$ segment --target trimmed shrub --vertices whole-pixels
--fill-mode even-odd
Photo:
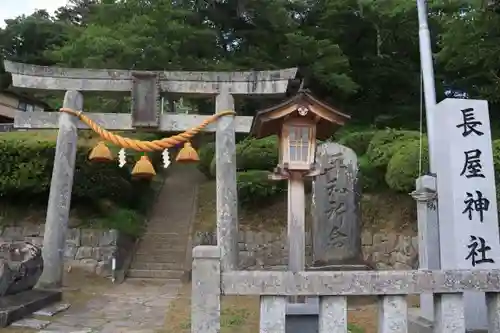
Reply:
[[[419,138],[420,136],[418,132],[414,131],[407,131],[401,130],[388,129],[376,132],[371,140],[366,153],[369,160],[373,167],[380,168],[385,170],[393,154],[408,142]]]
[[[269,172],[264,170],[248,170],[250,171],[238,172],[237,177],[238,201],[244,206],[252,206],[265,203],[271,201],[271,199],[285,192],[287,183],[283,181],[276,181],[268,179]]]
[[[278,164],[278,140],[276,136],[271,136],[260,139],[247,139],[237,144],[236,151],[237,170],[241,171],[252,170],[271,170]]]
[[[363,191],[370,192],[379,190],[387,187],[384,177],[384,173],[378,168],[373,167],[366,156],[362,156],[358,158],[360,177],[361,184]]]
[[[377,129],[373,127],[368,127],[365,125],[352,125],[352,123],[349,124],[344,126],[336,130],[336,131],[332,136],[330,141],[338,141],[346,136],[347,136],[354,133],[365,132],[375,131]]]
[[[277,165],[279,157],[278,156],[278,141],[276,136],[272,136],[260,139],[248,138],[240,142],[236,146],[236,157],[237,169],[238,171],[257,170],[272,170]],[[213,157],[210,166],[210,172],[212,177],[215,177],[216,168],[215,157]]]
[[[211,142],[204,145],[200,148],[198,152],[200,160],[198,164],[198,169],[208,178],[212,180],[213,176],[211,172],[211,165],[213,158],[214,160],[215,152],[215,142]]]
[[[415,180],[419,175],[420,140],[414,140],[409,142],[403,147],[394,153],[387,167],[385,178],[387,185],[392,189],[399,192],[409,192],[415,188]],[[429,166],[428,155],[428,143],[426,137],[422,141],[422,173],[425,173]]]
[[[346,146],[354,150],[358,156],[364,155],[366,152],[371,141],[375,134],[375,131],[362,131],[360,132],[353,132],[341,137],[338,141],[338,143]]]
[[[57,134],[57,131],[41,131],[39,132],[13,132],[0,134],[0,196],[10,200],[17,198],[46,200],[49,191],[54,159]],[[132,181],[130,173],[133,167],[133,161],[123,168],[119,168],[116,163],[91,163],[88,159],[88,154],[98,140],[96,138],[86,139],[82,137],[78,142],[73,185],[73,201],[94,201],[98,199],[107,198],[118,204],[125,205],[131,208],[135,207],[150,188],[148,183]],[[145,133],[130,134],[126,136],[150,140],[158,136]],[[160,165],[160,153],[150,155],[157,170]],[[129,160],[137,160],[138,154],[129,151]],[[119,148],[110,147],[115,154]]]

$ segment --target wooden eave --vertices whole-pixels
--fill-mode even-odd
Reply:
[[[3,94],[8,95],[26,103],[33,104],[44,108],[45,110],[50,109],[50,106],[46,103],[28,94],[27,93],[15,88],[10,87],[6,89],[1,91],[0,90],[0,94]]]
[[[297,113],[297,109],[302,106],[306,107],[310,110],[307,117],[313,119],[316,123],[317,138],[321,140],[330,137],[337,128],[344,125],[350,116],[339,111],[314,97],[308,91],[301,91],[289,99],[269,108],[258,111],[253,119],[250,132],[252,135],[258,138],[279,134],[284,120],[288,117]]]

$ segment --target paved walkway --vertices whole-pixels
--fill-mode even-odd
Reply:
[[[112,285],[101,291],[102,295],[96,295],[82,304],[72,305],[69,309],[54,317],[49,325],[39,332],[82,333],[153,333],[160,332],[164,326],[165,316],[170,302],[176,298],[181,285],[179,281],[173,280],[162,285],[155,285],[138,281],[128,282],[118,285]]]
[[[178,295],[182,284],[179,279],[127,279],[124,283],[117,285],[112,284],[109,280],[80,276],[71,272],[65,279],[64,302],[71,304],[70,308],[53,317],[35,317],[41,320],[50,321],[49,325],[40,330],[20,330],[16,328],[8,328],[5,332],[87,333],[155,333],[162,332],[165,325],[165,318],[169,305]],[[153,209],[151,220],[148,224],[148,233],[154,234],[169,232],[175,232],[182,233],[186,240],[180,240],[182,254],[178,259],[182,268],[185,258],[185,247],[190,220],[193,214],[193,195],[197,194],[193,189],[200,180],[201,174],[194,166],[172,165],[162,191]],[[147,247],[147,243],[141,248],[145,256],[151,256],[154,249]],[[172,245],[163,243],[158,245]],[[157,259],[152,262],[158,264]]]

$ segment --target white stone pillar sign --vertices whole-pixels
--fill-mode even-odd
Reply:
[[[491,269],[500,267],[500,246],[495,181],[488,104],[485,100],[446,99],[437,105],[435,113],[436,124],[440,130],[436,132],[435,143],[439,157],[437,162],[437,182],[439,210],[440,252],[442,269]],[[465,316],[467,329],[483,329],[487,327],[485,298],[484,293],[470,293],[465,295]]]

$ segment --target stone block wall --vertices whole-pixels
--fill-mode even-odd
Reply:
[[[278,269],[285,266],[288,260],[287,239],[287,232],[286,229],[281,232],[253,231],[239,231],[239,268],[247,270],[269,269],[274,268]],[[193,242],[193,246],[202,245],[216,245],[216,232],[199,232],[194,235]],[[306,262],[310,262],[312,259],[311,236],[308,231],[306,234]]]
[[[117,250],[117,244],[118,232],[114,230],[98,230],[90,229],[70,228],[67,233],[65,250],[64,252],[66,269],[76,268],[108,278],[111,274],[111,261]],[[5,242],[28,241],[38,246],[43,247],[44,224],[39,225],[13,226],[0,227],[0,243]]]
[[[365,261],[378,269],[392,269],[401,270],[417,268],[418,262],[418,240],[417,236],[399,234],[398,232],[376,231],[363,231],[362,236],[362,254]],[[284,268],[288,261],[287,238],[287,231],[285,229],[280,232],[255,231],[247,230],[240,230],[239,235],[239,268],[251,270],[266,269],[279,269]],[[193,242],[193,246],[202,245],[216,245],[216,232],[198,232],[194,235]],[[306,232],[306,262],[309,266],[312,262],[312,240],[310,232]]]
[[[373,232],[367,231],[363,231],[362,236],[362,245],[363,259],[374,267],[380,270],[387,270],[389,269],[400,270],[418,269],[418,237],[415,235],[407,235],[398,233],[394,231]]]

